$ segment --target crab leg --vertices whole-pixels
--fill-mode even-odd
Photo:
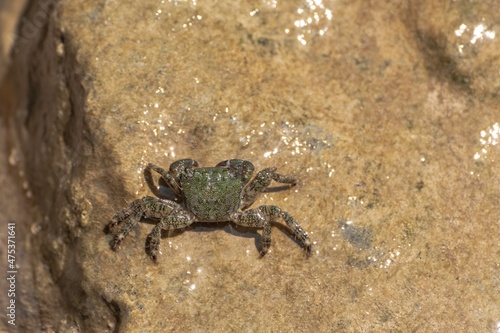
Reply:
[[[257,199],[260,194],[264,192],[267,187],[271,184],[272,180],[280,183],[289,184],[292,186],[296,185],[297,181],[296,179],[292,177],[279,174],[275,172],[277,169],[273,167],[264,169],[258,173],[254,179],[244,188],[242,196],[242,200],[240,206],[241,209],[244,209],[248,207]]]
[[[159,252],[159,248],[161,235],[161,230],[165,230],[178,229],[186,227],[193,223],[195,219],[194,215],[184,210],[176,213],[176,214],[161,218],[160,222],[157,224],[155,226],[150,233],[147,238],[146,245],[146,252],[155,263],[157,262],[157,257]]]
[[[239,225],[259,228],[263,228],[262,241],[262,245],[260,253],[262,257],[267,253],[271,244],[271,223],[279,218],[279,217],[283,219],[291,230],[296,238],[304,248],[308,255],[310,254],[312,245],[307,234],[291,215],[276,206],[268,205],[266,206],[261,206],[242,212],[237,212],[232,214],[232,221]]]
[[[153,170],[159,174],[160,174],[162,178],[170,189],[179,197],[183,195],[179,184],[177,179],[171,174],[162,168],[154,164],[150,163],[144,168],[144,176],[147,184],[150,189],[155,196],[161,197],[162,195],[159,190],[158,186],[154,182],[151,170]]]
[[[115,236],[112,242],[112,248],[115,250],[128,233],[129,233],[142,218],[159,218],[163,220],[165,216],[188,216],[191,220],[194,220],[194,216],[185,211],[183,207],[175,202],[153,197],[147,196],[133,201],[131,205],[116,214],[112,219],[108,225],[108,229],[111,230],[123,223],[117,232],[113,232]]]

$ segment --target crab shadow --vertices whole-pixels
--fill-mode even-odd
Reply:
[[[238,225],[231,221],[227,221],[223,222],[193,222],[190,226],[180,229],[166,230],[162,230],[162,239],[168,239],[177,237],[181,235],[186,231],[199,233],[210,232],[221,229],[232,235],[243,238],[253,238],[255,247],[258,253],[262,247],[261,234],[258,232],[263,228],[255,228]],[[279,222],[271,222],[272,226],[275,227],[286,235],[286,237],[293,241],[297,245],[301,247],[300,243],[296,238],[292,236],[291,230],[287,226],[282,224]],[[147,224],[153,226],[157,224],[158,220],[148,219],[142,219],[141,223]],[[149,242],[149,237],[147,237],[144,245],[147,249]]]

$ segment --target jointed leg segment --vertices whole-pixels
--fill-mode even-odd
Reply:
[[[192,223],[195,219],[194,215],[188,212],[180,205],[175,202],[147,196],[141,199],[136,200],[128,207],[116,214],[112,219],[108,226],[110,231],[122,223],[118,231],[114,232],[115,236],[111,248],[116,249],[122,240],[134,227],[142,218],[158,218],[161,220],[152,230],[148,237],[150,241],[148,245],[148,253],[153,260],[156,261],[162,229],[176,229],[185,227]]]
[[[157,262],[157,256],[159,252],[159,247],[161,235],[161,230],[165,230],[180,229],[188,226],[194,222],[195,218],[193,215],[186,212],[186,214],[180,215],[174,215],[162,218],[159,223],[155,225],[155,226],[150,233],[147,238],[146,252],[151,258],[155,262]]]
[[[292,177],[279,174],[275,172],[277,168],[267,168],[260,171],[256,176],[245,188],[242,197],[241,205],[241,209],[245,209],[251,205],[258,197],[262,193],[267,189],[270,185],[273,180],[279,183],[289,184],[292,186],[296,185],[297,181],[296,179]]]
[[[259,206],[259,207],[242,212],[234,213],[232,217],[234,222],[239,225],[252,227],[263,228],[262,241],[262,247],[260,252],[261,256],[265,255],[268,251],[271,244],[271,223],[279,218],[282,218],[309,255],[311,251],[311,244],[307,234],[291,215],[276,206]]]
[[[154,182],[152,174],[152,170],[156,172],[161,175],[161,177],[166,184],[178,197],[182,197],[182,192],[179,184],[175,178],[168,172],[162,168],[155,165],[156,164],[149,163],[144,170],[144,176],[147,184],[150,189],[155,196],[160,197],[162,196],[157,185]]]

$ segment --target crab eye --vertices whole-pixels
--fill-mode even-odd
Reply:
[[[222,161],[217,164],[216,167],[221,167],[226,168],[230,166],[231,162],[231,161],[235,161],[233,160],[224,160],[226,161]]]
[[[216,167],[220,167],[229,169],[229,172],[235,176],[247,181],[250,179],[252,174],[254,170],[254,165],[250,162],[245,160],[235,159],[227,160],[221,162],[216,165]]]
[[[186,169],[180,171],[179,175],[178,173],[178,178],[182,180],[189,179],[187,178],[192,178],[194,174],[194,170],[190,168],[186,168]]]
[[[170,165],[170,173],[174,175],[176,177],[180,177],[180,175],[188,170],[192,170],[194,168],[198,167],[198,163],[195,161],[191,159],[183,159],[175,162]]]

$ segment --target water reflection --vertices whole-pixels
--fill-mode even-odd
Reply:
[[[463,55],[464,49],[467,45],[471,46],[475,44],[479,41],[489,40],[493,40],[495,38],[496,34],[494,30],[488,29],[488,26],[483,22],[474,26],[473,28],[463,23],[455,30],[455,34],[458,38],[457,48],[460,55]]]
[[[186,277],[184,281],[183,280],[183,285],[187,287],[187,290],[191,292],[197,289],[197,285],[196,281],[202,272],[203,271],[201,267],[199,267],[193,272],[191,271],[192,261],[192,257],[188,255],[187,257],[186,255],[186,263],[188,267],[187,271],[186,272]]]
[[[315,0],[306,0],[293,10],[295,11],[289,15],[293,23],[291,26],[285,26],[283,30],[287,35],[292,35],[302,45],[306,45],[314,36],[324,36],[330,26],[333,15],[331,8],[331,1]],[[276,9],[278,5],[277,0],[268,0],[262,2],[267,8]],[[248,13],[253,17],[257,15],[260,11],[257,7]],[[279,9],[279,12],[283,12],[283,9]]]
[[[482,147],[480,151],[476,152],[474,155],[474,160],[482,160],[487,159],[487,155],[490,148],[497,145],[499,141],[500,131],[500,127],[499,123],[495,123],[489,127],[485,130],[480,131],[480,136],[479,141]]]
[[[297,39],[302,45],[306,45],[309,38],[315,34],[323,36],[329,28],[329,24],[332,19],[332,10],[325,6],[322,0],[306,0],[304,4],[297,9],[297,18],[294,22],[294,25],[298,30]]]

